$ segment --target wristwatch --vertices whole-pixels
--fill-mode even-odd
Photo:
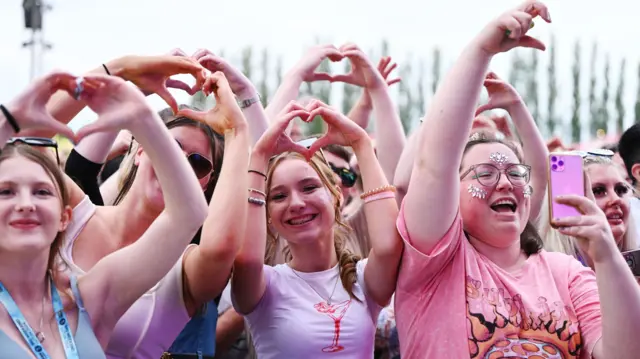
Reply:
[[[238,102],[239,107],[244,110],[252,105],[261,101],[261,99],[260,95],[256,93],[255,96],[253,96],[247,99],[239,101]]]

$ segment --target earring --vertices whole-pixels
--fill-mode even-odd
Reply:
[[[471,183],[468,187],[468,191],[472,196],[474,198],[484,199],[486,197],[487,193],[484,189],[477,187],[472,184]]]
[[[523,194],[525,198],[530,198],[533,192],[533,190],[531,186],[528,186],[524,189]]]

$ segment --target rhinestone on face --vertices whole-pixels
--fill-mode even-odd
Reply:
[[[532,195],[533,191],[532,187],[530,186],[528,186],[524,189],[523,194],[525,198],[529,198]]]
[[[473,198],[477,198],[484,199],[486,195],[486,191],[471,184],[468,187],[468,191],[472,196]]]
[[[495,153],[491,153],[489,159],[500,166],[504,165],[508,160],[508,158],[505,154],[497,152],[493,152]]]

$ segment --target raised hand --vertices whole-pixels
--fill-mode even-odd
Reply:
[[[132,82],[145,93],[155,93],[163,99],[172,109],[174,113],[178,112],[178,103],[168,90],[168,86],[182,89],[192,94],[201,88],[205,80],[205,69],[196,61],[182,55],[184,54],[181,50],[177,49],[171,53],[176,55],[154,56],[126,56],[120,60],[122,69],[119,73],[122,78]],[[178,74],[191,74],[196,79],[196,83],[192,88],[178,80],[170,79],[170,77]]]
[[[389,79],[389,76],[393,70],[397,68],[397,63],[393,62],[391,56],[386,56],[381,58],[377,66],[378,70],[382,76],[388,86],[390,86],[401,81],[401,77],[392,78],[394,79]]]
[[[206,49],[198,49],[191,57],[200,63],[205,68],[212,72],[222,72],[226,78],[232,91],[238,98],[243,99],[248,97],[255,96],[257,92],[252,82],[240,71],[227,62],[226,60],[214,54],[210,51]]]
[[[215,72],[208,77],[203,87],[203,92],[207,95],[214,93],[216,103],[215,107],[207,112],[194,111],[186,108],[179,111],[178,115],[187,117],[207,124],[220,134],[224,134],[226,131],[243,127],[247,125],[246,121],[236,100],[229,83],[222,72]]]
[[[286,105],[277,117],[276,121],[268,128],[255,145],[253,151],[267,158],[277,155],[284,152],[291,151],[297,152],[303,155],[307,158],[311,157],[307,148],[301,145],[297,144],[287,135],[286,130],[291,121],[298,117],[302,118],[306,122],[310,122],[309,112],[305,108],[293,101]]]
[[[151,107],[148,105],[144,96],[139,90],[129,85],[119,77],[102,75],[88,75],[84,77],[85,81],[92,81],[103,85],[92,90],[85,88],[80,97],[100,117],[93,123],[85,126],[80,129],[77,134],[78,141],[83,138],[92,133],[110,131],[118,131],[124,129],[129,130],[138,123],[152,119],[157,116]]]
[[[65,91],[74,97],[77,97],[76,89],[80,88],[77,81],[78,78],[70,74],[63,72],[54,72],[32,82],[24,91],[13,100],[5,105],[10,114],[15,118],[21,130],[30,129],[34,129],[41,130],[45,129],[53,131],[74,141],[75,136],[72,130],[67,126],[57,121],[46,109],[46,105],[52,95],[59,90]],[[100,82],[88,78],[80,79],[80,86],[86,90],[95,90],[102,86]]]
[[[484,85],[487,90],[489,97],[487,103],[478,107],[476,111],[476,116],[483,112],[494,109],[504,109],[509,110],[509,107],[515,104],[522,103],[522,100],[515,88],[505,81],[501,79],[493,72],[488,72],[484,81]]]
[[[313,100],[307,107],[310,119],[320,116],[328,125],[328,129],[326,133],[311,145],[309,149],[309,157],[318,150],[328,145],[333,144],[345,146],[355,147],[364,140],[370,140],[365,130],[337,110],[319,101]]]
[[[365,54],[354,44],[345,44],[340,49],[341,53],[351,61],[351,70],[348,74],[332,75],[333,80],[359,86],[369,89],[377,88],[386,84],[385,79],[379,70],[373,65]]]
[[[490,23],[479,35],[476,41],[483,51],[490,55],[494,55],[501,52],[505,52],[516,47],[524,47],[533,48],[541,50],[545,50],[545,45],[540,41],[527,35],[527,33],[532,26],[533,19],[539,16],[544,20],[549,23],[551,22],[550,14],[546,6],[542,2],[531,0],[527,0],[516,8],[505,13]]]
[[[337,62],[342,60],[344,56],[334,45],[319,45],[309,49],[294,68],[293,71],[301,77],[302,81],[306,82],[323,81],[332,81],[334,77],[330,74],[325,72],[315,72],[316,69],[324,59],[328,59],[333,62]]]

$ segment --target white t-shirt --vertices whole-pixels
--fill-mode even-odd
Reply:
[[[632,215],[633,221],[635,222],[636,230],[638,244],[640,247],[640,199],[636,198],[637,197],[632,197],[630,200],[630,211]]]
[[[311,273],[295,272],[286,264],[264,267],[266,290],[259,303],[253,311],[245,317],[249,327],[258,358],[262,359],[281,358],[296,358],[369,359],[373,358],[376,323],[381,307],[369,300],[364,292],[364,269],[367,263],[365,258],[357,263],[357,281],[353,287],[353,292],[360,302],[350,298],[339,278],[338,266],[325,271]],[[335,283],[335,292],[331,298],[332,306],[327,305],[325,301],[331,294]]]

